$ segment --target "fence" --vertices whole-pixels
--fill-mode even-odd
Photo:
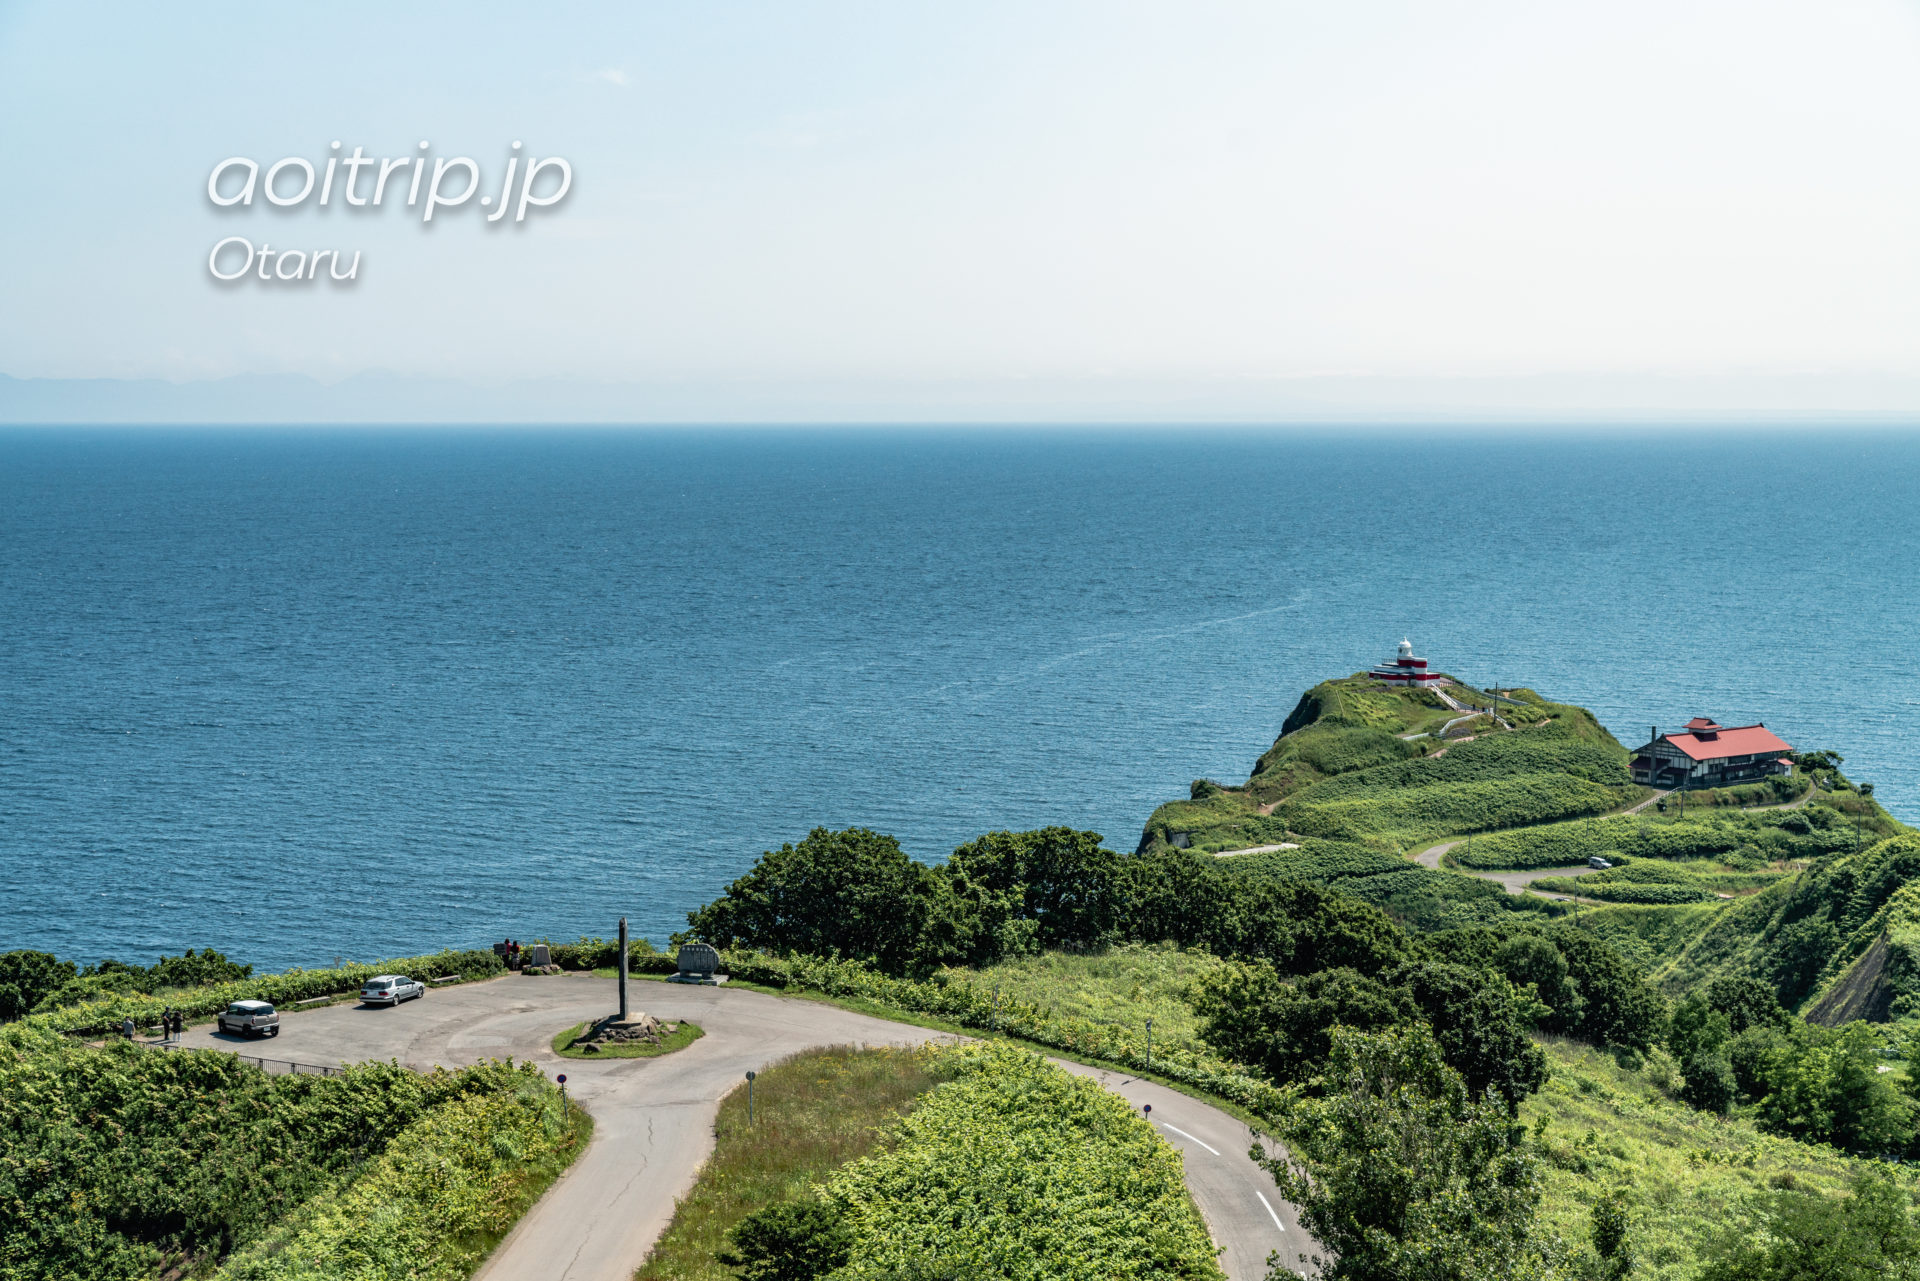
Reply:
[[[234,1057],[242,1062],[252,1063],[268,1075],[312,1075],[329,1076],[342,1075],[344,1067],[305,1064],[236,1054]]]
[[[342,1066],[331,1066],[311,1064],[233,1053],[233,1057],[241,1062],[250,1063],[268,1075],[307,1075],[330,1076],[342,1075],[346,1069]],[[162,1051],[173,1051],[185,1048],[179,1042],[163,1041],[139,1041],[133,1042],[146,1048]],[[209,1047],[216,1050],[221,1047]]]

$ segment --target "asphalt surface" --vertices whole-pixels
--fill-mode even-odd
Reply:
[[[513,977],[431,990],[426,997],[391,1009],[339,1004],[307,1011],[284,1011],[278,1037],[246,1040],[199,1026],[184,1033],[184,1045],[315,1065],[389,1059],[414,1068],[457,1067],[504,1055],[540,1064],[549,1076],[565,1073],[568,1092],[590,1110],[597,1126],[589,1148],[528,1213],[475,1276],[482,1281],[628,1281],[662,1231],[711,1150],[719,1100],[753,1070],[805,1049],[834,1044],[903,1045],[954,1038],[812,1002],[747,991],[635,981],[632,1006],[668,1020],[692,1019],[706,1035],[683,1050],[656,1058],[605,1061],[562,1059],[548,1049],[552,1036],[570,1025],[612,1012],[617,1003],[615,981],[581,976]],[[1249,1129],[1223,1112],[1165,1087],[1101,1069],[1063,1062],[1061,1066],[1152,1109],[1151,1120],[1184,1158],[1187,1183],[1222,1252],[1220,1263],[1231,1281],[1260,1281],[1270,1250],[1291,1266],[1315,1246],[1266,1174],[1248,1157]]]
[[[1532,869],[1519,871],[1488,871],[1476,869],[1457,869],[1467,874],[1498,883],[1512,896],[1528,892],[1532,881],[1541,879],[1576,878],[1596,870],[1584,864],[1569,867]],[[1441,856],[1465,842],[1463,838],[1437,845],[1417,855],[1415,861],[1426,867],[1439,870]],[[1539,891],[1532,891],[1550,899],[1565,901],[1596,902],[1577,895],[1563,895]]]

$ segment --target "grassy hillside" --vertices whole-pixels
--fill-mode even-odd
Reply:
[[[1095,1024],[1141,1032],[1147,1019],[1153,1019],[1156,1044],[1164,1050],[1196,1043],[1197,1027],[1188,995],[1196,982],[1223,967],[1221,959],[1201,950],[1181,950],[1170,945],[1129,945],[1090,955],[1055,952],[1007,959],[977,970],[949,969],[938,972],[936,980],[948,982],[968,981],[997,993],[1002,1002],[1029,1005],[1051,1018],[1080,1019]]]
[[[1660,1054],[1642,1071],[1623,1070],[1613,1057],[1574,1042],[1548,1041],[1551,1074],[1545,1087],[1521,1108],[1521,1119],[1534,1127],[1548,1167],[1542,1217],[1565,1241],[1584,1242],[1589,1236],[1592,1208],[1600,1195],[1624,1190],[1629,1194],[1639,1266],[1633,1275],[1652,1281],[1690,1281],[1698,1253],[1711,1237],[1751,1218],[1772,1190],[1789,1187],[1831,1194],[1844,1191],[1849,1175],[1863,1163],[1826,1148],[1760,1132],[1750,1120],[1699,1112],[1672,1098],[1678,1084],[1671,1060]]]
[[[1628,1193],[1641,1275],[1659,1281],[1683,1281],[1693,1275],[1696,1254],[1710,1236],[1756,1211],[1773,1190],[1790,1187],[1826,1193],[1840,1193],[1861,1162],[1826,1147],[1764,1133],[1746,1116],[1725,1117],[1695,1110],[1677,1098],[1684,1084],[1672,1059],[1660,1051],[1635,1068],[1623,1068],[1616,1056],[1576,1042],[1542,1037],[1549,1064],[1547,1083],[1519,1111],[1545,1161],[1545,1194],[1540,1213],[1546,1225],[1574,1246],[1588,1241],[1593,1203],[1604,1193]],[[1198,977],[1195,955],[1169,949],[1129,948],[1091,955],[1047,954],[993,970],[1006,982],[1017,973],[1022,1001],[1093,1012],[1119,1026],[1137,1025],[1152,1011],[1156,1029],[1179,1027],[1185,1036],[1198,1036],[1192,1011],[1176,1021],[1166,1007]]]
[[[1204,780],[1195,784],[1189,799],[1161,805],[1148,820],[1140,847],[1144,853],[1167,845],[1213,852],[1314,837],[1356,841],[1390,852],[1440,835],[1543,823],[1557,819],[1607,812],[1642,794],[1627,778],[1626,752],[1585,709],[1549,702],[1526,690],[1497,705],[1499,721],[1484,715],[1456,725],[1457,739],[1435,737],[1448,722],[1462,719],[1431,691],[1393,689],[1358,675],[1319,684],[1302,697],[1273,747],[1260,758],[1245,785],[1229,788]],[[1491,697],[1463,685],[1448,691],[1469,705],[1495,705]]]
[[[1789,778],[1665,799],[1631,816],[1618,811],[1653,794],[1630,784],[1622,746],[1587,711],[1519,690],[1501,701],[1462,685],[1448,691],[1466,704],[1496,710],[1452,728],[1470,739],[1435,737],[1461,717],[1432,691],[1394,689],[1358,675],[1322,683],[1305,694],[1244,785],[1196,782],[1189,799],[1160,805],[1146,825],[1139,848],[1146,854],[1178,847],[1214,854],[1259,846],[1291,846],[1232,858],[1231,867],[1249,879],[1303,878],[1373,903],[1416,930],[1429,931],[1557,915],[1568,909],[1531,895],[1511,896],[1484,878],[1411,866],[1403,855],[1451,840],[1444,867],[1468,872],[1568,867],[1601,855],[1617,867],[1580,880],[1581,896],[1608,904],[1583,919],[1676,996],[1724,976],[1755,975],[1774,985],[1782,1001],[1824,1022],[1920,1015],[1920,896],[1897,895],[1916,870],[1905,829],[1839,772],[1831,753],[1807,753]],[[1542,880],[1532,888],[1560,895],[1569,885]]]

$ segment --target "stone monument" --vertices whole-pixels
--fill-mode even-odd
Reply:
[[[549,946],[545,943],[534,943],[530,949],[527,964],[536,969],[544,969],[552,964]]]
[[[725,976],[718,974],[720,958],[716,950],[709,944],[694,942],[680,946],[676,961],[677,971],[667,981],[708,985],[717,985],[725,981]]]
[[[618,1012],[598,1021],[572,1044],[589,1052],[596,1052],[616,1044],[644,1043],[659,1044],[663,1038],[677,1030],[678,1024],[664,1023],[645,1013],[632,1011],[629,999],[629,930],[627,918],[621,917],[618,926],[619,953],[618,970]]]

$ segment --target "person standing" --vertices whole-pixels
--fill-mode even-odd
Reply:
[[[130,1015],[123,1017],[121,1028],[123,1036],[130,1041],[134,1040],[136,1031],[134,1021]]]

